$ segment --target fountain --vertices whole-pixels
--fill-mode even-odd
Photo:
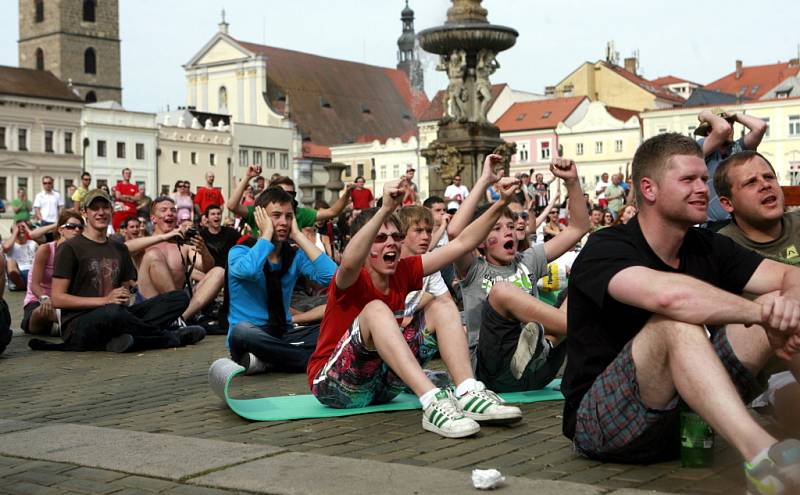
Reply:
[[[514,144],[505,143],[500,137],[498,128],[488,121],[486,116],[491,99],[491,84],[489,78],[499,66],[495,56],[515,44],[518,33],[512,28],[490,24],[487,19],[487,10],[481,6],[481,0],[452,0],[452,5],[447,12],[447,20],[443,25],[421,31],[418,35],[420,45],[425,51],[440,55],[440,62],[436,69],[446,72],[449,80],[444,105],[444,114],[438,125],[437,139],[421,152],[431,170],[429,175],[429,193],[441,195],[454,175],[461,175],[463,182],[471,187],[480,172],[480,166],[488,153],[496,152],[504,156],[506,168],[516,148]]]

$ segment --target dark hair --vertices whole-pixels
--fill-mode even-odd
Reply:
[[[775,169],[767,158],[756,151],[749,150],[745,150],[732,155],[720,162],[715,172],[713,179],[714,188],[718,196],[730,198],[732,193],[731,184],[728,175],[729,169],[735,166],[739,166],[744,164],[756,157],[760,157],[769,166],[773,173],[775,173]]]
[[[322,199],[316,199],[314,203],[314,209],[318,210],[321,209],[325,209],[330,208],[330,207],[329,203]]]
[[[186,181],[181,180],[177,180],[174,185],[173,192],[177,192],[178,189],[180,185],[181,185]]]
[[[127,229],[128,226],[131,221],[135,221],[141,223],[140,219],[136,216],[130,216],[126,218],[121,222],[120,227],[123,229]]]
[[[445,204],[443,203],[445,203],[443,198],[438,196],[430,196],[423,202],[423,206],[426,208],[432,208],[434,204],[439,203]]]
[[[293,188],[295,187],[294,181],[290,177],[286,176],[280,176],[270,182],[268,187],[272,188],[273,187],[277,187],[283,185],[287,185]]]
[[[83,178],[89,176],[87,177],[91,178],[91,174],[88,172],[83,172],[80,177]]]
[[[59,227],[67,223],[68,220],[72,218],[80,221],[80,225],[85,225],[83,217],[77,211],[69,209],[65,209],[58,215],[57,226]],[[54,233],[54,239],[60,239],[60,234],[57,227]]]
[[[356,177],[353,182],[357,182],[360,179],[364,180],[366,183],[366,180],[364,176],[359,175],[359,176]]]
[[[379,210],[379,207],[376,207],[362,210],[359,214],[353,221],[350,226],[350,233],[352,237],[367,223],[372,219]],[[403,225],[397,216],[393,213],[387,217],[384,223],[394,225],[402,234],[403,230]]]
[[[703,158],[702,148],[692,138],[676,133],[663,133],[650,138],[640,145],[635,153],[632,164],[632,170],[633,184],[637,202],[640,206],[644,203],[640,187],[641,178],[649,177],[657,181],[663,177],[667,162],[672,156],[683,155],[695,156]]]
[[[155,214],[156,208],[159,203],[164,202],[169,202],[175,205],[175,200],[169,196],[162,195],[157,197],[151,202],[150,211],[151,215]]]
[[[284,204],[292,204],[293,200],[292,196],[281,188],[271,186],[260,193],[255,200],[254,207],[260,207],[264,208],[268,205],[273,203]]]
[[[211,210],[222,210],[221,206],[216,204],[211,204],[206,207],[203,213],[206,217],[207,217]]]

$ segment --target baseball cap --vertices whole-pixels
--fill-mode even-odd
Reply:
[[[711,128],[710,124],[706,122],[701,122],[698,126],[694,131],[694,135],[703,137],[707,137],[711,133]],[[734,123],[734,117],[726,112],[720,107],[716,107],[711,110],[711,113],[720,117],[732,124]]]
[[[94,201],[98,199],[102,199],[109,203],[109,205],[114,204],[110,196],[107,192],[99,188],[91,190],[84,196],[83,203],[84,207],[88,207]]]

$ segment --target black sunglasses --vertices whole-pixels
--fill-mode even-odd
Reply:
[[[520,218],[525,219],[527,219],[529,215],[527,211],[522,211],[524,212],[517,212],[513,213],[513,219],[516,220]]]
[[[82,224],[68,223],[67,223],[62,225],[61,224],[60,228],[64,228],[70,230],[83,230],[84,226]]]
[[[391,233],[393,234],[380,233],[376,235],[373,242],[378,243],[383,243],[387,241],[390,236],[395,242],[401,242],[405,236],[398,232]]]

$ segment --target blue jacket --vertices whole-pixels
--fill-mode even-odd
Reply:
[[[264,264],[275,248],[274,243],[260,238],[251,248],[241,245],[231,248],[228,255],[228,288],[230,292],[229,327],[229,335],[234,326],[241,321],[246,321],[258,326],[266,326],[269,319],[267,304],[266,281],[264,274]],[[291,265],[282,278],[283,299],[287,322],[291,323],[291,315],[289,310],[293,288],[299,274],[316,283],[324,286],[329,284],[336,270],[335,264],[324,252],[312,262],[302,249],[298,249]],[[280,266],[272,263],[271,267],[280,268]]]

